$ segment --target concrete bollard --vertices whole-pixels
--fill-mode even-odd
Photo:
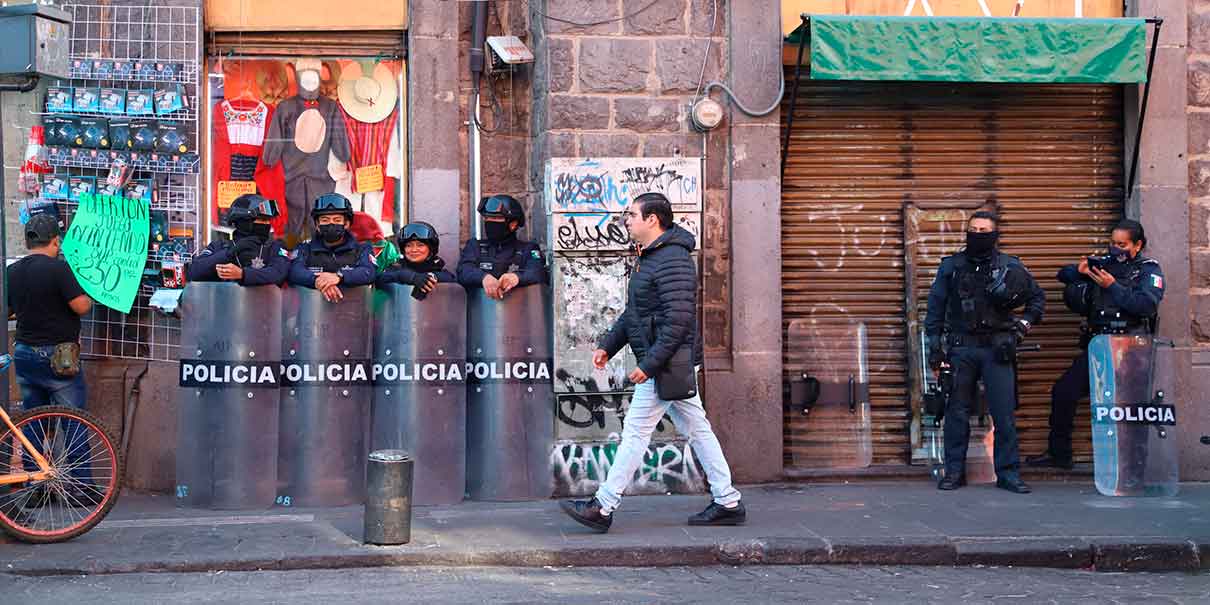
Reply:
[[[375,451],[369,454],[367,470],[367,491],[364,516],[364,543],[382,545],[404,544],[410,542],[413,475],[413,460],[406,451],[394,449]]]

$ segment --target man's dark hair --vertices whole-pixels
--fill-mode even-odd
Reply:
[[[968,224],[975,219],[984,219],[989,220],[992,222],[996,229],[998,229],[1000,220],[998,216],[993,212],[988,210],[978,210],[972,214],[968,220]]]
[[[1132,242],[1141,242],[1145,249],[1147,240],[1145,234],[1144,227],[1137,221],[1129,219],[1123,219],[1115,225],[1112,231],[1122,230],[1127,232],[1129,237]]]
[[[665,230],[670,229],[673,225],[673,213],[670,201],[663,194],[656,192],[649,192],[641,195],[635,198],[634,202],[639,205],[641,216],[644,219],[651,215],[655,215],[657,217],[660,227]]]

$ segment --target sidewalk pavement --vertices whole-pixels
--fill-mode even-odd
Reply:
[[[742,527],[688,527],[685,519],[708,504],[707,496],[635,496],[626,498],[608,535],[593,534],[561,514],[554,500],[518,503],[467,502],[450,506],[416,507],[411,544],[390,547],[362,546],[362,507],[319,509],[276,508],[266,511],[218,511],[176,508],[170,496],[126,493],[102,525],[70,543],[32,546],[0,539],[0,572],[36,575],[120,573],[154,571],[196,572],[432,565],[455,566],[653,566],[742,564],[992,565],[1073,568],[1120,571],[1210,570],[1210,484],[1184,484],[1177,498],[1111,498],[1099,495],[1089,481],[1033,483],[1034,494],[1017,495],[986,485],[972,485],[954,492],[940,492],[925,480],[852,484],[794,484],[751,486],[743,489],[749,524]]]

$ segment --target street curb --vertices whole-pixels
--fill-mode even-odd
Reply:
[[[365,547],[357,551],[340,550],[279,558],[159,560],[107,564],[102,557],[92,558],[82,565],[72,565],[20,568],[20,562],[0,572],[30,576],[144,573],[198,573],[222,571],[297,570],[432,566],[455,567],[503,566],[512,567],[645,567],[743,565],[994,566],[1013,566],[1127,572],[1187,571],[1200,569],[1207,562],[1201,558],[1198,541],[1163,542],[1145,541],[1108,541],[1091,538],[951,539],[927,536],[898,538],[893,541],[875,538],[828,540],[820,538],[764,538],[748,541],[688,546],[652,547],[648,546],[551,549],[492,549],[442,552],[426,551],[400,552],[401,547]]]

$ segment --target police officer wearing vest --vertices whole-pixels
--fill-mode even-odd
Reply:
[[[413,222],[404,226],[397,235],[397,244],[403,255],[377,276],[376,284],[380,286],[393,283],[409,285],[413,286],[411,296],[422,301],[440,283],[451,283],[457,281],[457,277],[445,268],[445,261],[438,256],[440,242],[437,231],[431,224],[424,222]]]
[[[348,199],[338,193],[329,193],[316,198],[311,214],[316,230],[311,240],[299,246],[289,274],[289,284],[320,290],[327,301],[335,303],[343,299],[342,287],[353,287],[370,285],[375,281],[376,267],[371,257],[371,245],[357,242],[347,228],[352,224],[354,211]]]
[[[929,293],[925,326],[930,345],[929,362],[935,372],[946,361],[953,367],[953,390],[944,412],[945,476],[938,484],[938,490],[953,490],[965,485],[965,464],[969,438],[969,418],[976,394],[976,381],[983,380],[994,425],[994,463],[998,487],[1016,493],[1029,493],[1030,489],[1019,477],[1019,458],[1014,413],[1016,407],[1014,362],[1016,345],[1042,317],[1045,303],[1044,293],[1017,257],[1001,253],[997,248],[999,219],[990,211],[977,211],[969,219],[964,250],[943,259]],[[1022,318],[1014,317],[1012,310],[1025,305]],[[948,360],[942,350],[943,335],[949,349]]]
[[[483,288],[489,297],[499,300],[515,288],[545,282],[545,267],[540,247],[535,243],[518,240],[515,232],[525,224],[525,214],[519,201],[509,195],[496,195],[481,199],[477,212],[483,217],[486,239],[471,239],[462,250],[457,273],[458,281],[466,288]]]
[[[1110,246],[1107,256],[1083,257],[1079,263],[1065,266],[1058,272],[1057,279],[1065,284],[1064,302],[1072,311],[1084,316],[1080,344],[1081,352],[1052,388],[1050,430],[1047,451],[1026,461],[1030,466],[1046,466],[1072,469],[1072,435],[1077,401],[1089,397],[1090,391],[1087,347],[1093,336],[1101,334],[1153,334],[1157,327],[1157,310],[1164,293],[1163,273],[1159,262],[1141,254],[1147,243],[1143,226],[1135,220],[1122,220],[1112,229]]]
[[[290,259],[278,241],[271,239],[271,220],[279,215],[276,202],[255,194],[245,194],[235,199],[227,213],[226,223],[234,229],[233,240],[217,240],[212,242],[195,257],[187,268],[187,280],[197,282],[232,281],[245,286],[278,285],[284,282],[290,267]]]

